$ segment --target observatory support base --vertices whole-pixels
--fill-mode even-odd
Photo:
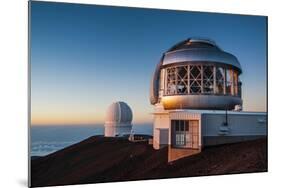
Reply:
[[[201,152],[201,149],[196,149],[180,148],[174,148],[170,146],[168,148],[168,162],[171,162],[177,160],[181,158],[190,156]]]

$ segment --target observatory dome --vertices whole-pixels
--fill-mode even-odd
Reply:
[[[150,93],[150,101],[153,105],[161,103],[165,109],[226,109],[231,110],[237,105],[242,105],[241,92],[241,86],[242,84],[238,77],[242,73],[242,69],[237,58],[233,55],[220,49],[214,41],[208,39],[196,38],[190,38],[176,44],[163,54],[161,59],[157,66],[152,79]]]
[[[114,102],[108,107],[106,115],[106,122],[117,123],[131,123],[132,119],[132,112],[130,107],[124,102]]]
[[[106,112],[105,125],[105,136],[110,137],[126,135],[130,134],[132,127],[132,123],[131,125],[132,119],[133,117],[131,108],[124,102],[119,101],[111,104],[108,108]]]

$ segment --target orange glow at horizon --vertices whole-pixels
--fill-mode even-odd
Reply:
[[[47,114],[41,113],[32,113],[31,116],[31,125],[60,125],[76,125],[95,124],[103,124],[105,121],[105,114],[98,114],[94,115],[89,113],[72,113],[66,112],[64,113],[45,113]],[[152,118],[153,118],[152,114],[148,113],[146,114],[138,114],[138,116],[134,117],[132,123],[135,124],[142,124],[152,122]]]

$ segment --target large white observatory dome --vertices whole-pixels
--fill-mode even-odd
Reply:
[[[105,125],[105,136],[107,137],[111,137],[128,135],[130,134],[132,127],[132,123],[131,125],[132,119],[133,117],[131,108],[124,102],[119,101],[111,104],[108,108],[106,114]]]
[[[239,78],[240,74],[242,73],[242,69],[238,60],[235,56],[219,48],[215,42],[208,39],[189,38],[189,39],[179,42],[163,54],[161,59],[157,66],[152,79],[150,94],[150,101],[152,105],[162,104],[165,110],[182,109],[197,109],[230,110],[234,109],[236,105],[242,105],[241,90],[242,83]]]

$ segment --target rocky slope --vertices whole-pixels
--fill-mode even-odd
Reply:
[[[262,139],[234,144],[206,148],[200,153],[196,155],[180,159],[171,163],[167,163],[167,147],[157,151],[145,142],[133,143],[121,138],[105,138],[101,136],[93,136],[79,143],[44,157],[33,159],[31,163],[31,186],[45,186],[71,184],[96,183],[103,182],[137,180],[161,178],[182,177],[225,174],[252,172],[263,172],[267,171],[267,139]]]

